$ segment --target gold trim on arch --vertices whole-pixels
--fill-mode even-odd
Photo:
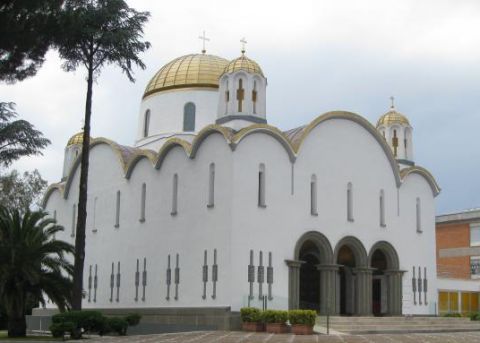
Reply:
[[[433,176],[429,171],[422,167],[418,166],[413,166],[401,170],[401,173],[400,171],[402,181],[405,182],[407,177],[411,174],[414,173],[419,175],[425,178],[429,184],[432,190],[433,195],[436,196],[440,193],[441,189]]]

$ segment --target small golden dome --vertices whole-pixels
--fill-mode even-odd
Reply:
[[[391,125],[396,123],[410,126],[409,120],[408,120],[406,116],[396,111],[394,107],[390,107],[392,108],[386,113],[380,117],[377,123],[377,128],[382,125],[386,126]]]
[[[256,73],[261,75],[264,77],[263,71],[262,70],[258,64],[258,63],[250,59],[243,54],[239,57],[231,61],[226,67],[224,71],[224,73],[232,73],[240,70],[244,70],[250,73]]]
[[[143,97],[147,96],[154,93],[170,89],[193,87],[199,87],[218,88],[219,84],[219,78],[229,61],[217,56],[206,54],[190,54],[175,59],[163,66],[149,82],[145,90]]]
[[[73,145],[81,145],[83,142],[83,131],[77,133],[70,138],[67,143],[67,147],[69,147]]]

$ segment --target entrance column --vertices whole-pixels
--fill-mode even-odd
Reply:
[[[388,291],[387,297],[388,295],[388,314],[394,316],[398,315],[402,315],[402,289],[403,291],[402,283],[403,273],[406,271],[396,270],[388,270],[384,272],[387,277]]]
[[[373,268],[364,267],[354,268],[356,275],[356,292],[355,297],[356,309],[355,307],[356,313],[354,314],[361,316],[372,316],[372,278]]]
[[[336,301],[337,276],[339,268],[339,265],[319,264],[316,266],[319,271],[320,275],[320,314],[323,315],[328,315],[326,314],[334,315],[338,314],[337,310]]]
[[[288,296],[288,305],[290,310],[295,309],[299,309],[300,291],[300,269],[301,265],[306,262],[294,260],[284,260],[289,269],[289,273]]]

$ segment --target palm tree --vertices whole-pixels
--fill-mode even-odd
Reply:
[[[73,254],[74,248],[71,244],[55,239],[55,234],[64,230],[62,226],[57,225],[55,220],[47,217],[47,213],[43,211],[28,211],[23,214],[19,211],[10,209],[0,206],[0,301],[5,307],[8,318],[8,337],[20,337],[26,335],[26,324],[25,315],[32,300],[36,303],[45,304],[45,295],[63,311],[70,306],[72,283],[71,277],[73,270],[72,264],[66,259],[66,255]]]

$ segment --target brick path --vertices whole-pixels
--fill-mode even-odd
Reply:
[[[216,331],[209,331],[207,332],[200,332],[178,333],[138,336],[114,337],[106,337],[93,339],[89,339],[87,343],[165,343],[254,343],[337,343],[366,343],[370,342],[375,343],[394,343],[398,342],[415,343],[441,343],[480,342],[480,332],[446,333],[424,334],[393,334],[363,335],[327,335],[297,336],[288,334],[280,335],[261,333],[248,333],[237,331],[226,332]]]

